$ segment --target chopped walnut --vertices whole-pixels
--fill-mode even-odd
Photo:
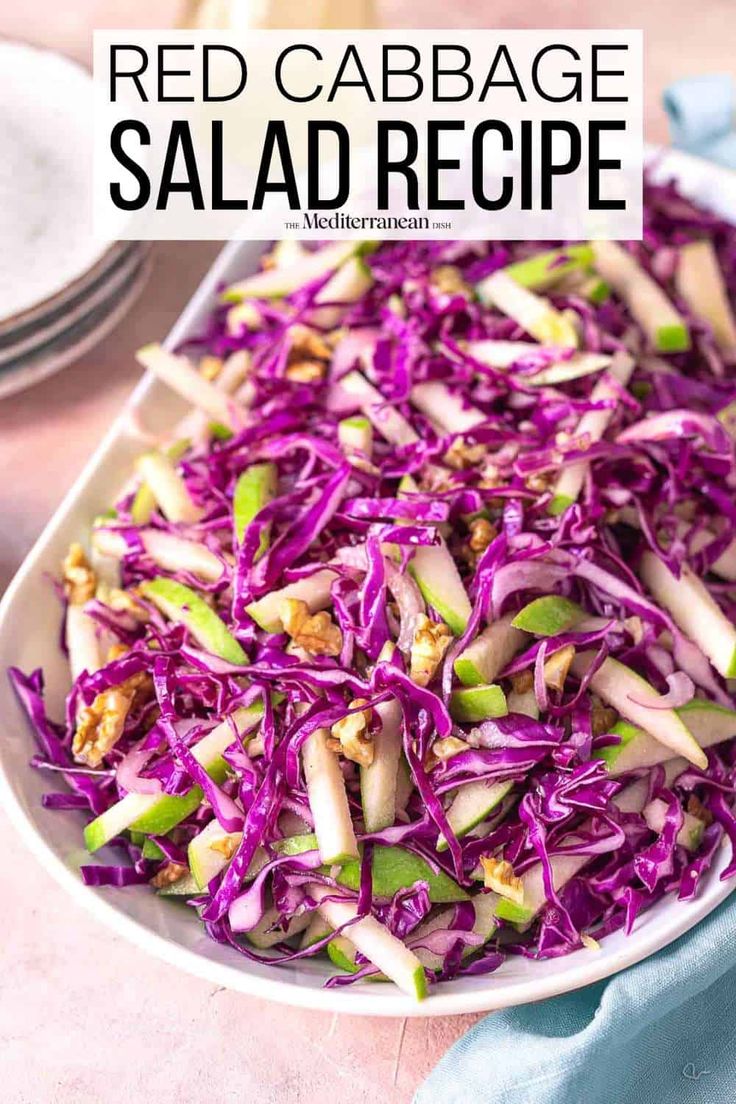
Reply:
[[[62,573],[65,592],[70,603],[74,605],[83,604],[94,597],[96,586],[95,574],[90,566],[83,548],[81,544],[75,542],[70,545],[67,554],[62,564]]]
[[[511,676],[511,680],[513,692],[517,694],[525,694],[534,688],[534,678],[532,670],[525,670]]]
[[[456,470],[464,470],[480,463],[486,455],[486,446],[482,444],[469,445],[462,437],[457,437],[444,455],[444,460],[447,465]]]
[[[150,881],[150,884],[156,888],[164,888],[177,882],[187,875],[189,869],[184,865],[173,862],[169,862],[164,865]]]
[[[601,950],[601,944],[594,938],[583,931],[580,936],[582,945],[588,950],[597,951]]]
[[[472,520],[469,525],[470,535],[468,543],[471,550],[476,553],[482,553],[491,543],[497,537],[497,531],[494,525],[487,519],[483,517],[479,517]]]
[[[372,713],[370,708],[349,714],[331,726],[332,737],[338,739],[342,751],[346,758],[363,766],[370,766],[374,757],[374,745],[369,729]],[[349,706],[350,710],[357,709],[366,704],[366,699],[359,698],[352,701]]]
[[[410,657],[410,677],[418,686],[427,686],[433,677],[453,637],[451,630],[444,622],[433,622],[424,614],[420,614],[417,619]]]
[[[616,710],[601,703],[596,701],[592,706],[591,717],[592,736],[597,736],[610,733],[618,718]]]
[[[301,324],[297,324],[290,327],[288,334],[290,359],[311,359],[329,361],[332,355],[332,350],[324,335],[317,331]]]
[[[303,325],[297,323],[288,330],[289,349],[285,373],[287,378],[296,382],[314,382],[323,379],[332,354],[331,347],[322,334]]]
[[[434,743],[431,750],[438,761],[445,761],[462,752],[468,749],[470,745],[460,738],[453,736],[448,736]]]
[[[324,363],[314,360],[304,360],[295,362],[287,366],[285,373],[288,379],[295,382],[308,383],[319,381],[324,378],[326,367]]]
[[[442,293],[452,295],[459,294],[468,297],[472,297],[472,290],[457,267],[452,265],[441,265],[432,271],[429,278],[430,285]]]
[[[521,878],[515,875],[511,863],[505,860],[481,856],[480,862],[483,869],[485,887],[522,906],[524,902],[523,882]]]
[[[688,799],[687,808],[687,812],[701,821],[704,825],[708,826],[713,823],[713,815],[709,809],[703,805],[699,798],[695,794],[691,794]]]
[[[640,644],[644,635],[644,627],[641,618],[637,616],[633,616],[623,620],[623,626],[632,637],[634,644]]]
[[[341,630],[332,620],[329,613],[325,611],[310,615],[308,604],[300,600],[291,598],[282,600],[278,611],[285,631],[298,646],[315,655],[337,656],[341,652],[343,640]]]
[[[144,671],[132,676],[118,685],[98,694],[90,706],[83,707],[79,712],[72,747],[75,760],[96,768],[121,737],[127,717],[137,695],[143,698],[148,697],[152,691],[152,680]]]
[[[562,690],[573,659],[575,655],[575,649],[573,645],[567,645],[552,655],[544,664],[544,680],[546,685],[557,691]]]
[[[247,330],[255,330],[260,327],[262,320],[261,312],[253,302],[245,301],[237,304],[228,310],[226,318],[227,333],[233,336],[238,334],[244,326]]]
[[[199,364],[199,372],[206,380],[211,382],[217,378],[222,370],[223,366],[223,362],[222,358],[208,354],[201,358]]]
[[[526,480],[526,486],[530,491],[538,493],[543,493],[547,491],[551,485],[552,473],[545,472],[530,475]]]
[[[227,835],[211,841],[209,849],[221,854],[227,859],[231,859],[238,846],[238,842],[233,835]]]
[[[150,621],[150,615],[146,607],[142,605],[134,591],[129,591],[101,585],[98,589],[97,596],[101,602],[117,612],[125,612],[130,614],[138,621],[142,623]]]

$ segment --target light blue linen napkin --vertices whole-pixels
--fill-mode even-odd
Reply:
[[[727,167],[736,167],[736,88],[732,76],[725,74],[706,74],[681,79],[668,87],[664,92],[663,104],[669,119],[672,145]]]
[[[732,1104],[736,1099],[736,899],[732,896],[693,930],[656,955],[602,983],[560,997],[490,1015],[475,1026],[451,1048],[415,1096],[415,1104]]]
[[[482,1020],[450,1049],[415,1095],[414,1104],[734,1104],[736,1100],[736,898],[731,897],[694,929],[656,955],[606,981],[554,999],[497,1013]],[[675,146],[727,166],[736,167],[735,90],[730,76],[716,74],[683,79],[666,89],[664,101]]]

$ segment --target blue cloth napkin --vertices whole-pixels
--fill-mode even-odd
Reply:
[[[656,955],[606,981],[571,994],[489,1015],[450,1049],[415,1096],[414,1104],[734,1104],[736,1100],[736,898],[731,897],[694,929]],[[733,79],[726,75],[715,74],[682,79],[665,90],[664,105],[669,117],[673,145],[726,166],[736,167],[735,92]]]
[[[706,74],[680,79],[664,91],[663,104],[669,119],[672,144],[678,148],[708,159],[727,167],[736,167],[736,124],[734,120],[736,109],[736,90],[732,76],[726,74]]]
[[[445,1056],[415,1096],[415,1104],[733,1104],[736,1097],[736,898],[731,897],[694,929],[656,955],[608,980],[564,996],[492,1014],[472,1028]]]

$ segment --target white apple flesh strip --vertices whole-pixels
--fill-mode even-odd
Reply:
[[[339,864],[359,856],[344,780],[338,757],[328,746],[329,730],[318,729],[307,738],[302,748],[302,762],[310,808],[314,821],[314,828],[322,861],[328,865]]]
[[[283,601],[290,598],[304,601],[312,614],[328,607],[331,602],[331,586],[338,576],[336,572],[326,568],[277,590],[273,591],[249,605],[246,611],[261,628],[270,633],[280,633],[283,629],[280,612]]]
[[[93,675],[102,665],[102,657],[97,624],[85,611],[83,606],[71,604],[67,607],[65,625],[65,641],[68,653],[71,677],[74,682],[84,670]]]
[[[397,805],[396,798],[399,763],[402,751],[401,708],[395,699],[376,704],[375,711],[381,722],[381,727],[373,736],[373,759],[370,765],[360,767],[360,781],[364,826],[367,833],[377,832],[394,824],[396,819]]]
[[[141,479],[149,488],[155,500],[165,517],[174,523],[193,524],[201,519],[203,512],[191,499],[184,481],[170,458],[161,452],[148,452],[137,459],[136,467]]]
[[[95,851],[145,816],[155,815],[158,809],[182,800],[176,796],[163,794],[157,795],[129,793],[84,828],[86,848],[91,852]],[[222,765],[222,754],[237,738],[233,732],[238,733],[241,738],[260,723],[262,715],[261,707],[247,707],[237,710],[226,720],[220,723],[191,748],[193,756],[209,773],[218,773]]]
[[[468,783],[458,788],[446,814],[448,822],[456,837],[460,838],[468,833],[494,810],[513,788],[513,782],[488,784],[482,781]],[[437,845],[437,852],[445,851],[448,846],[447,840],[440,835]]]
[[[370,420],[364,415],[355,415],[341,420],[338,425],[338,440],[343,453],[348,456],[358,453],[370,459],[372,454],[373,444],[373,432]]]
[[[522,647],[527,639],[526,634],[512,625],[514,614],[508,614],[489,625],[461,654],[455,661],[454,666],[455,673],[464,686],[475,686],[493,683],[504,668]]]
[[[306,891],[318,904],[320,914],[335,929],[350,923],[341,934],[363,955],[405,993],[419,1000],[426,996],[426,979],[423,967],[417,956],[372,915],[357,920],[357,903],[348,897],[343,900],[325,900],[337,892],[325,885],[309,884]]]
[[[437,973],[443,968],[444,960],[442,956],[428,948],[418,945],[435,931],[447,929],[452,921],[453,909],[443,909],[419,925],[410,935],[413,951],[423,966],[432,972]],[[475,895],[472,900],[475,913],[475,918],[472,930],[473,934],[482,937],[484,944],[492,937],[498,926],[495,910],[499,898],[494,892],[482,892]],[[461,957],[465,958],[479,949],[479,945],[475,943],[467,945]]]
[[[611,365],[613,358],[607,354],[580,352],[566,358],[551,362],[534,374],[524,373],[523,379],[527,386],[549,386],[602,371]],[[538,358],[541,352],[550,351],[544,347],[527,342],[481,340],[467,343],[465,350],[475,360],[501,370],[507,370],[517,362],[531,357]]]
[[[158,344],[150,344],[140,349],[136,354],[136,358],[143,367],[151,371],[186,401],[204,412],[213,420],[229,426],[233,425],[233,416],[236,412],[243,419],[246,413],[232,398],[219,390],[196,370],[187,358],[169,353]]]
[[[590,689],[632,723],[642,728],[677,755],[681,755],[700,768],[707,766],[707,758],[695,739],[674,709],[664,708],[660,705],[662,698],[648,682],[627,666],[610,657],[605,660],[589,681]],[[576,678],[583,679],[594,659],[594,653],[590,651],[577,654],[572,662],[571,668]]]
[[[417,546],[408,565],[409,574],[414,578],[425,601],[433,607],[456,635],[460,635],[464,632],[472,610],[471,604],[455,562],[442,537],[437,545]]]
[[[620,743],[600,748],[593,756],[605,761],[610,773],[615,776],[635,770],[650,767],[669,759],[669,749],[644,730],[624,721],[619,721],[612,728],[612,733],[620,737]],[[701,748],[705,749],[736,736],[736,711],[709,701],[694,699],[676,711]]]
[[[583,460],[564,466],[554,486],[549,512],[556,515],[576,501],[583,486],[588,468],[588,462]],[[615,408],[587,411],[580,419],[573,433],[574,438],[585,438],[588,448],[602,438],[614,413]],[[626,354],[617,354],[611,362],[608,372],[620,387],[626,388],[635,366],[632,358]],[[617,386],[604,377],[595,386],[590,396],[591,402],[597,403],[605,401],[617,402],[619,397]]]
[[[292,918],[288,923],[285,931],[279,927],[274,929],[274,925],[278,923],[279,914],[276,908],[272,906],[264,911],[263,915],[254,928],[244,934],[246,939],[257,949],[266,950],[306,930],[311,922],[311,916],[309,912],[302,913]]]
[[[410,395],[412,403],[442,431],[449,434],[466,433],[471,431],[488,420],[486,416],[477,408],[465,402],[460,395],[452,391],[444,384],[438,381],[430,381],[413,386]]]
[[[173,572],[186,571],[206,581],[217,581],[222,575],[223,565],[216,555],[201,543],[187,540],[163,531],[152,529],[140,529],[138,535],[146,552],[157,565],[166,571]],[[124,537],[112,527],[93,530],[92,542],[97,551],[106,556],[121,559],[126,555],[129,549]]]
[[[222,299],[227,302],[236,302],[246,298],[270,299],[283,297],[339,267],[357,252],[365,243],[357,241],[336,241],[314,252],[305,253],[291,264],[270,268],[229,286],[222,294]]]
[[[710,529],[700,528],[689,538],[691,526],[683,521],[678,521],[676,525],[676,535],[687,542],[689,548],[694,554],[702,551],[719,536]],[[734,540],[710,566],[710,570],[725,580],[736,582],[736,540]],[[622,507],[618,513],[619,519],[624,523],[635,528],[640,528],[640,522],[637,510],[632,507]]]
[[[675,274],[675,283],[678,293],[687,305],[693,315],[707,322],[720,349],[727,353],[736,351],[736,325],[716,253],[711,240],[699,240],[680,246],[677,268]]]
[[[703,821],[684,810],[683,815],[683,823],[676,838],[676,842],[690,851],[694,851],[699,847],[705,826]],[[667,804],[664,800],[657,798],[650,802],[643,810],[643,815],[649,828],[657,834],[661,834],[665,824],[667,809]]]
[[[736,629],[721,610],[702,582],[687,565],[683,565],[679,580],[654,552],[647,551],[642,556],[640,567],[640,577],[658,603],[668,611],[684,634],[696,643],[723,678],[736,678]]]
[[[420,438],[411,425],[403,415],[386,401],[380,391],[376,388],[357,370],[353,370],[340,379],[339,384],[342,389],[353,397],[379,433],[390,443],[400,447],[416,443]]]
[[[686,351],[690,346],[690,338],[687,324],[654,279],[645,272],[632,255],[616,242],[596,240],[593,244],[596,270],[625,304],[632,315],[647,335],[653,348],[663,353]]]
[[[330,306],[321,306],[316,310],[310,310],[308,316],[309,323],[327,329],[331,329],[339,324],[351,304],[355,303],[369,290],[373,283],[373,278],[370,270],[361,257],[351,257],[341,265],[334,276],[319,290],[314,299],[314,304],[335,304]]]
[[[489,276],[478,285],[476,290],[482,302],[493,306],[512,319],[526,332],[543,344],[567,348],[576,348],[579,344],[577,331],[570,319],[550,305],[546,299],[521,286],[511,277],[499,270]]]
[[[204,889],[214,877],[218,874],[229,864],[231,855],[239,845],[242,838],[242,832],[226,832],[215,818],[190,841],[187,851],[189,869],[199,889]]]

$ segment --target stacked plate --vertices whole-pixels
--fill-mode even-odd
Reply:
[[[102,241],[92,232],[92,80],[86,69],[59,55],[20,43],[0,41],[0,176],[0,399],[37,382],[78,358],[113,328],[133,303],[148,277],[151,263],[149,243]]]

